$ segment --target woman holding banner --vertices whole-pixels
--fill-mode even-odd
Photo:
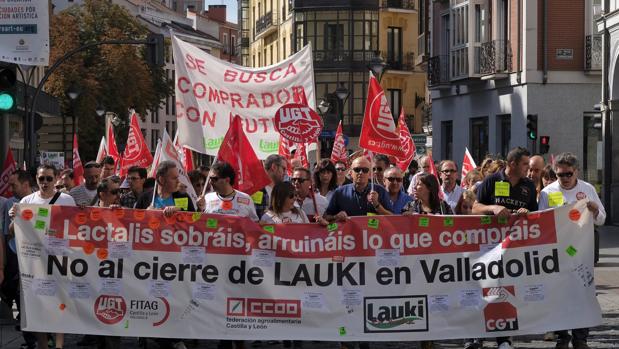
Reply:
[[[294,186],[288,182],[280,182],[275,185],[271,195],[270,206],[267,212],[265,212],[261,218],[260,222],[270,224],[295,223],[309,223],[309,219],[303,211],[295,206],[296,195]]]
[[[336,169],[333,163],[328,159],[322,159],[320,163],[317,166],[314,173],[314,181],[316,190],[324,197],[329,201],[335,190],[338,187],[337,182],[337,174]]]

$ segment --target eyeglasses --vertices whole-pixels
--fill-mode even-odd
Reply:
[[[109,190],[108,193],[112,195],[118,195],[119,191],[119,189],[111,189],[113,190]]]
[[[373,167],[373,172],[382,172],[384,169],[381,167]]]
[[[402,182],[403,180],[403,178],[392,177],[388,177],[387,180],[391,182]]]
[[[36,179],[40,182],[52,182],[54,179],[54,177],[52,176],[40,176]]]
[[[561,178],[570,178],[572,177],[574,173],[572,172],[567,172],[563,173],[556,173],[557,176]]]
[[[336,167],[336,171],[341,172],[345,172],[346,170],[346,168],[340,167],[338,167],[340,168]]]
[[[142,178],[138,177],[127,177],[127,181],[128,180],[136,181]]]
[[[447,170],[442,170],[441,172],[445,174],[456,173],[457,171],[453,169],[449,169]]]
[[[353,168],[353,170],[355,173],[359,173],[363,172],[365,174],[369,173],[369,168],[361,167],[355,167],[357,168]]]
[[[294,183],[295,182],[303,183],[304,182],[309,179],[303,178],[291,178],[290,181]]]
[[[215,182],[219,179],[221,178],[217,176],[210,176],[209,178],[211,182]]]

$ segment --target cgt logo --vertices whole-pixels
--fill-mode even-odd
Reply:
[[[483,288],[483,296],[489,304],[484,308],[484,314],[486,331],[491,332],[514,331],[519,329],[518,324],[517,309],[509,302],[515,295],[514,286],[505,286],[501,287]]]
[[[428,331],[428,319],[427,296],[412,295],[410,296],[372,297],[364,297],[364,333],[401,332],[415,332]]]
[[[273,317],[296,318],[301,318],[301,307],[300,300],[272,299],[240,298],[227,298],[227,316],[260,317]]]

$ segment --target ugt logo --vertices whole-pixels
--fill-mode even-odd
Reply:
[[[484,309],[485,327],[487,332],[515,331],[519,329],[518,324],[517,309],[508,301],[515,296],[514,286],[505,286],[499,287],[483,288],[483,296],[489,304]]]

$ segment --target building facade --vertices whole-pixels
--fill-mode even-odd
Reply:
[[[201,15],[215,22],[219,25],[219,40],[222,46],[219,57],[220,59],[237,64],[240,64],[240,53],[238,49],[240,38],[239,24],[229,22],[226,20],[227,12],[227,5],[209,5],[208,10],[204,11]]]
[[[372,61],[380,57],[389,64],[387,72],[383,74],[381,82],[396,118],[399,114],[400,107],[404,107],[411,132],[421,128],[420,118],[415,117],[422,108],[425,86],[425,74],[415,69],[414,61],[417,42],[417,13],[413,1],[361,0],[311,0],[239,0],[239,11],[241,26],[241,60],[244,65],[255,67],[270,65],[286,58],[309,44],[313,50],[317,105],[323,100],[330,106],[323,116],[324,131],[321,137],[322,157],[330,154],[333,139],[338,123],[342,119],[344,133],[349,139],[348,149],[356,149],[363,119],[369,74],[369,66]]]
[[[594,108],[600,99],[601,73],[601,39],[594,24],[600,9],[599,0],[576,0],[567,2],[559,0],[526,1],[520,0],[445,0],[441,1],[425,1],[426,24],[424,41],[428,52],[426,66],[431,97],[432,126],[434,159],[454,159],[460,162],[467,146],[478,164],[488,153],[505,157],[508,151],[515,146],[526,146],[534,153],[540,152],[540,136],[549,136],[549,153],[544,155],[548,161],[550,155],[568,151],[575,153],[583,162],[582,173],[584,178],[600,187],[602,164],[598,156],[601,145],[600,113]]]

